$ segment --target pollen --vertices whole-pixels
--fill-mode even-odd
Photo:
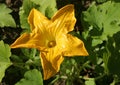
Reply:
[[[51,48],[55,46],[56,44],[56,42],[55,41],[52,41],[48,42],[48,47]]]

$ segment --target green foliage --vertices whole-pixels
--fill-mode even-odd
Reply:
[[[22,48],[20,49],[12,49],[12,51],[7,43],[11,43],[7,41],[0,41],[0,85],[2,84],[9,85],[57,85],[61,84],[66,85],[119,85],[120,81],[120,1],[118,0],[74,0],[76,1],[70,0],[64,0],[66,1],[60,0],[16,0],[10,1],[12,0],[6,0],[6,2],[1,2],[0,0],[0,27],[3,29],[0,29],[0,40],[2,40],[1,35],[7,39],[8,38],[15,35],[19,35],[21,34],[19,30],[11,30],[11,27],[14,28],[17,26],[20,26],[20,30],[22,30],[22,32],[26,32],[24,31],[30,32],[30,27],[27,20],[29,14],[32,8],[35,8],[41,12],[47,17],[50,19],[55,13],[57,10],[57,8],[60,8],[67,4],[71,4],[71,3],[75,5],[75,12],[77,21],[74,32],[69,32],[73,35],[76,36],[82,40],[85,44],[85,46],[90,56],[86,57],[80,57],[82,56],[74,57],[70,58],[70,57],[65,58],[65,59],[61,66],[60,71],[60,72],[53,77],[48,80],[43,80],[43,78],[41,74],[41,71],[43,75],[43,73],[39,56],[39,51],[35,49]],[[17,18],[21,19],[15,22],[12,16],[16,17],[16,15],[14,15],[14,12],[18,13]],[[19,10],[17,12],[15,7],[19,5],[17,9],[21,9]],[[17,3],[21,1],[22,5]],[[5,30],[6,26],[9,30]]]
[[[0,42],[0,83],[5,74],[5,70],[12,64],[10,61],[9,57],[11,56],[10,48],[9,45],[3,43],[5,42],[1,41]]]
[[[16,27],[16,25],[14,20],[10,14],[12,11],[11,9],[7,8],[8,7],[4,4],[0,4],[0,27],[6,27],[4,26],[11,27]]]
[[[88,78],[90,79],[86,79],[85,85],[96,85],[95,82],[94,78]]]
[[[37,9],[41,10],[39,11],[42,12],[46,17],[51,18],[56,11],[57,11],[56,4],[56,0],[30,0],[37,5],[41,6]],[[50,2],[52,3],[47,3]]]
[[[24,78],[22,79],[17,83],[14,85],[43,85],[42,75],[41,75],[40,71],[36,70],[38,69],[35,69],[27,71],[24,75]]]
[[[101,80],[101,78],[106,78],[106,76],[102,76],[106,74],[108,75],[111,77],[110,81],[112,78],[112,76],[110,76],[110,74],[117,76],[117,77],[119,81],[120,76],[119,61],[120,63],[119,53],[120,55],[119,51],[120,47],[119,46],[120,41],[119,37],[120,33],[120,11],[117,10],[120,10],[120,3],[119,3],[108,1],[109,2],[105,2],[102,4],[97,5],[94,1],[87,10],[82,13],[82,20],[83,26],[85,29],[84,33],[83,31],[83,36],[86,41],[87,41],[86,44],[89,43],[87,46],[87,47],[89,50],[90,55],[90,59],[96,66],[95,68],[97,73],[99,68],[101,71],[99,70],[99,73],[102,73],[102,75],[99,74],[99,79],[96,78],[96,81],[100,83],[100,80],[102,84],[104,82],[109,83],[111,83],[106,81]],[[104,67],[104,71],[102,71],[101,66],[103,69]],[[99,59],[101,61],[98,63]]]
[[[95,46],[102,43],[102,41],[107,40],[108,35],[109,36],[112,37],[113,35],[114,34],[118,32],[119,30],[120,32],[120,11],[119,6],[120,8],[120,3],[117,3],[109,1],[105,3],[97,6],[96,7],[95,3],[92,3],[92,4],[88,9],[87,11],[83,12],[83,17],[82,17],[85,22],[86,25],[84,25],[88,27],[85,27],[89,29],[89,32],[90,36],[94,39],[92,40],[93,46]],[[91,29],[90,27],[91,25]]]
[[[109,55],[110,53],[109,58],[109,59],[107,64],[109,72],[116,75],[120,78],[120,67],[119,69],[120,61],[120,39],[119,35],[120,37],[120,32],[119,32],[116,34],[111,38],[110,37],[108,42],[112,42],[107,44],[107,48],[109,49]]]

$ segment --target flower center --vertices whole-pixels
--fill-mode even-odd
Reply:
[[[51,48],[55,46],[56,44],[56,42],[55,41],[52,41],[48,42],[48,47]]]

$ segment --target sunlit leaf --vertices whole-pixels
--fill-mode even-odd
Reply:
[[[95,82],[94,78],[88,78],[87,80],[86,78],[85,85],[96,85]]]
[[[9,57],[11,56],[10,48],[6,43],[5,45],[3,41],[0,41],[0,83],[5,74],[5,70],[12,64],[10,61]]]
[[[41,75],[40,71],[36,70],[38,69],[34,69],[29,71],[28,71],[24,74],[24,78],[22,79],[17,83],[14,85],[43,85],[42,75]]]
[[[4,4],[0,4],[0,27],[6,27],[4,26],[15,27],[16,26],[15,22],[13,18],[10,14],[12,11],[11,9],[7,8],[8,7]]]
[[[109,1],[107,2],[97,6],[96,5],[95,3],[92,4],[87,11],[83,12],[83,19],[87,27],[85,28],[89,28],[89,26],[93,26],[93,27],[90,31],[89,29],[89,34],[96,40],[93,40],[93,46],[98,45],[96,44],[101,44],[103,40],[107,40],[107,37],[110,36],[112,37],[113,35],[114,34],[119,31],[120,31],[120,3],[117,3]]]

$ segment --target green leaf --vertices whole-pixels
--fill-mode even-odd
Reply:
[[[88,26],[85,28],[89,28],[89,26],[93,26],[93,28],[88,30],[90,35],[94,38],[92,39],[96,39],[94,40],[93,41],[93,46],[98,45],[96,44],[101,44],[103,40],[107,40],[109,38],[107,38],[108,36],[112,37],[113,35],[114,34],[118,32],[119,30],[120,32],[120,3],[117,3],[109,1],[103,4],[95,6],[97,5],[94,3],[92,3],[92,4],[88,9],[87,11],[83,12],[83,19],[85,26]]]
[[[11,27],[16,27],[15,21],[14,20],[10,14],[8,14],[12,12],[12,10],[8,8],[7,7],[5,4],[0,4],[0,27],[10,26]]]
[[[108,63],[110,58],[110,54],[112,54],[108,51],[106,52],[104,52],[103,55],[104,69],[104,71],[107,73],[109,73],[108,67]]]
[[[39,7],[40,12],[42,12],[46,17],[50,18],[54,15],[57,10],[56,5],[56,0],[41,0],[39,1],[43,3],[39,3],[40,5],[40,9]],[[47,3],[50,2],[52,3]],[[34,1],[36,0],[32,0]]]
[[[21,27],[26,31],[30,32],[30,28],[27,20],[29,13],[32,8],[36,8],[37,9],[42,13],[49,18],[52,18],[50,17],[54,15],[53,14],[57,11],[56,6],[56,0],[24,0],[23,3],[22,7],[19,9],[21,9],[19,13],[20,15],[20,19]],[[47,3],[50,2],[52,3]]]
[[[24,74],[24,78],[22,79],[17,83],[14,85],[43,85],[42,75],[41,75],[40,71],[36,70],[38,69],[34,69],[29,71],[28,71]]]
[[[39,8],[40,12],[41,12],[49,18],[51,18],[56,11],[57,11],[56,4],[56,0],[31,0],[32,2],[40,6]],[[47,3],[50,2],[52,3]]]
[[[96,85],[95,82],[94,78],[88,78],[87,80],[86,78],[85,85]]]
[[[32,58],[30,59],[34,58],[37,52],[36,49],[32,48],[33,49],[23,48],[21,50],[25,57]]]
[[[3,43],[5,42],[1,41],[0,42],[0,83],[5,74],[5,70],[12,64],[10,61],[9,57],[11,56],[10,48],[9,45]]]

